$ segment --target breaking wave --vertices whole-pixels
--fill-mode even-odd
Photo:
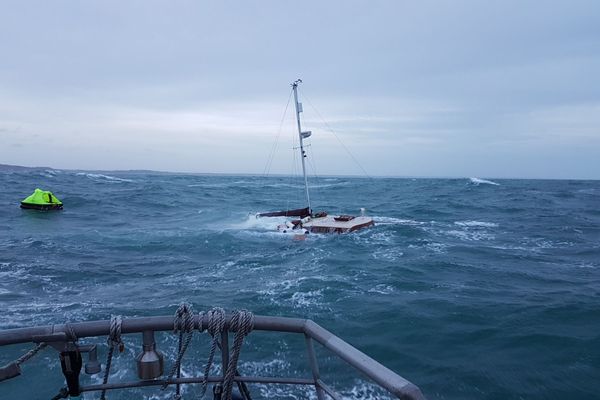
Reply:
[[[83,176],[88,178],[97,182],[134,182],[133,180],[129,179],[121,178],[108,175],[92,173],[79,172],[81,173],[76,173],[75,175],[79,176]]]
[[[495,182],[488,180],[478,178],[474,177],[470,177],[469,180],[471,184],[476,185],[485,184],[490,185],[494,185],[499,186],[499,184]]]

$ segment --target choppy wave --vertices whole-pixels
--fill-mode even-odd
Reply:
[[[350,213],[364,206],[374,217],[375,227],[355,233],[339,235],[310,235],[304,242],[276,233],[276,226],[287,218],[257,218],[248,211],[271,210],[274,205],[297,204],[288,178],[276,178],[138,173],[40,172],[50,177],[29,171],[0,174],[0,295],[2,306],[0,328],[107,318],[111,316],[171,315],[181,301],[189,301],[198,312],[218,305],[229,310],[247,308],[258,314],[310,318],[420,386],[428,398],[502,398],[513,397],[555,399],[564,397],[563,385],[552,377],[560,376],[600,393],[593,360],[579,357],[590,352],[600,320],[597,311],[597,284],[600,280],[599,214],[596,194],[600,193],[600,182],[501,180],[502,190],[468,190],[454,179],[324,179],[335,188],[313,192],[313,207],[335,213]],[[304,339],[254,331],[248,338],[239,363],[243,373],[305,377],[311,373],[306,369]],[[36,387],[58,387],[62,384],[56,353],[48,353],[27,365],[24,375],[40,384],[6,386],[5,395],[14,398],[39,398]],[[324,378],[346,398],[379,399],[387,395],[349,376],[343,365],[337,366],[317,347]],[[65,203],[65,211],[51,214],[20,210],[16,201],[43,180],[50,181]],[[131,363],[140,346],[140,335],[126,338],[127,352],[116,358],[114,379],[137,379]],[[206,358],[207,337],[195,338],[184,359],[183,375],[196,373]],[[254,385],[255,394],[275,399],[311,398],[305,389]],[[111,399],[123,400],[133,396],[148,399],[170,399],[172,392],[156,393],[146,390],[111,393]],[[177,335],[157,334],[158,347],[165,352],[169,366],[177,347]],[[16,346],[0,363],[20,356],[28,348]],[[591,397],[578,387],[569,388],[571,397]],[[106,355],[105,337],[99,339],[100,360]],[[100,378],[83,376],[86,385]],[[198,394],[192,386],[185,397]],[[472,185],[495,185],[475,180]]]

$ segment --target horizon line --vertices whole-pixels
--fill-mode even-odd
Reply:
[[[293,174],[277,173],[271,173],[267,174],[261,173],[235,172],[202,172],[180,171],[172,171],[145,169],[86,169],[58,168],[46,166],[30,166],[6,164],[0,164],[0,170],[12,168],[17,169],[30,169],[34,170],[39,169],[46,170],[67,171],[90,172],[133,173],[151,173],[172,174],[195,175],[245,176],[272,177],[290,177],[297,176]],[[542,177],[505,177],[483,176],[434,176],[412,175],[361,175],[329,174],[317,175],[318,177],[360,178],[365,179],[376,179],[380,178],[395,179],[484,179],[507,180],[533,180],[594,181],[600,180],[600,178],[556,178]]]

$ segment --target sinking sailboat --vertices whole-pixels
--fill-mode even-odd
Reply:
[[[279,231],[285,233],[344,233],[354,231],[374,225],[373,219],[365,215],[363,207],[360,216],[344,215],[339,215],[331,216],[323,211],[314,213],[311,205],[305,158],[307,157],[304,147],[304,140],[312,135],[312,131],[302,131],[300,115],[303,111],[302,105],[298,99],[298,85],[303,81],[299,79],[292,83],[292,87],[294,96],[297,126],[299,138],[299,146],[306,197],[307,207],[298,209],[259,213],[256,217],[297,217],[297,219],[292,220],[278,226]]]

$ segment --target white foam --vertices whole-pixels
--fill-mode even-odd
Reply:
[[[276,232],[278,224],[284,224],[288,219],[285,217],[266,217],[264,218],[258,217],[254,214],[249,214],[245,219],[238,223],[233,223],[225,226],[225,229],[240,230],[258,230],[263,231]]]
[[[76,173],[77,176],[84,176],[90,179],[97,181],[119,182],[133,182],[133,180],[127,179],[101,174],[86,173],[80,172],[81,173]]]
[[[372,255],[373,259],[380,260],[389,261],[393,262],[398,260],[404,256],[404,252],[397,248],[391,248],[389,249],[383,250],[379,250],[375,251]]]
[[[582,268],[596,268],[599,266],[592,263],[581,262],[577,264],[576,263],[575,267]]]
[[[453,223],[458,226],[471,227],[480,227],[491,228],[498,227],[498,224],[496,223],[480,221],[457,221]]]
[[[392,232],[377,232],[379,233],[375,233],[370,236],[370,241],[380,242],[387,243],[392,243],[394,236]]]
[[[271,384],[267,385],[259,385],[258,388],[260,391],[260,398],[269,399],[303,400],[305,399],[316,400],[316,394],[312,393],[315,391],[307,391],[303,388],[301,389],[292,387],[292,385],[286,385]]]
[[[223,183],[208,183],[192,184],[188,184],[187,187],[200,187],[208,189],[213,189],[228,188],[234,185],[234,183],[225,182]]]
[[[321,300],[323,296],[323,289],[316,290],[305,292],[295,292],[292,296],[292,300],[294,307],[299,308],[312,307],[321,304]]]
[[[387,400],[392,398],[384,389],[374,384],[367,382],[362,381],[358,381],[349,391],[343,390],[341,394],[343,399],[379,400]]]
[[[385,295],[393,293],[395,289],[392,286],[384,284],[379,284],[374,287],[368,290],[368,292],[373,293],[385,294]]]
[[[419,249],[424,248],[434,253],[439,254],[446,253],[448,245],[444,243],[433,242],[429,242],[423,245],[416,245],[412,244],[408,245],[408,248],[413,249]]]
[[[472,184],[477,185],[482,184],[495,185],[499,185],[498,183],[488,180],[478,178],[474,177],[470,177],[469,180]]]
[[[260,375],[258,374],[273,376],[280,374],[290,368],[291,364],[287,360],[283,359],[276,358],[267,362],[257,361],[246,361],[241,363],[242,370],[248,370],[252,371],[256,375]]]
[[[236,230],[244,232],[245,234],[258,235],[262,236],[266,235],[285,238],[295,238],[302,235],[301,230],[291,230],[288,232],[281,232],[277,229],[279,225],[283,225],[290,220],[290,217],[259,217],[255,214],[249,214],[245,219],[238,223],[232,223],[219,227],[221,230]]]
[[[594,188],[589,188],[587,189],[581,189],[576,191],[579,193],[581,193],[591,195],[597,195],[600,193]]]
[[[374,222],[379,225],[406,225],[413,226],[422,225],[425,223],[423,222],[407,219],[403,219],[391,217],[379,217],[375,216],[377,217],[373,217]]]
[[[478,231],[467,231],[451,230],[446,233],[450,235],[466,241],[471,241],[490,240],[495,238],[495,236],[491,234]]]

